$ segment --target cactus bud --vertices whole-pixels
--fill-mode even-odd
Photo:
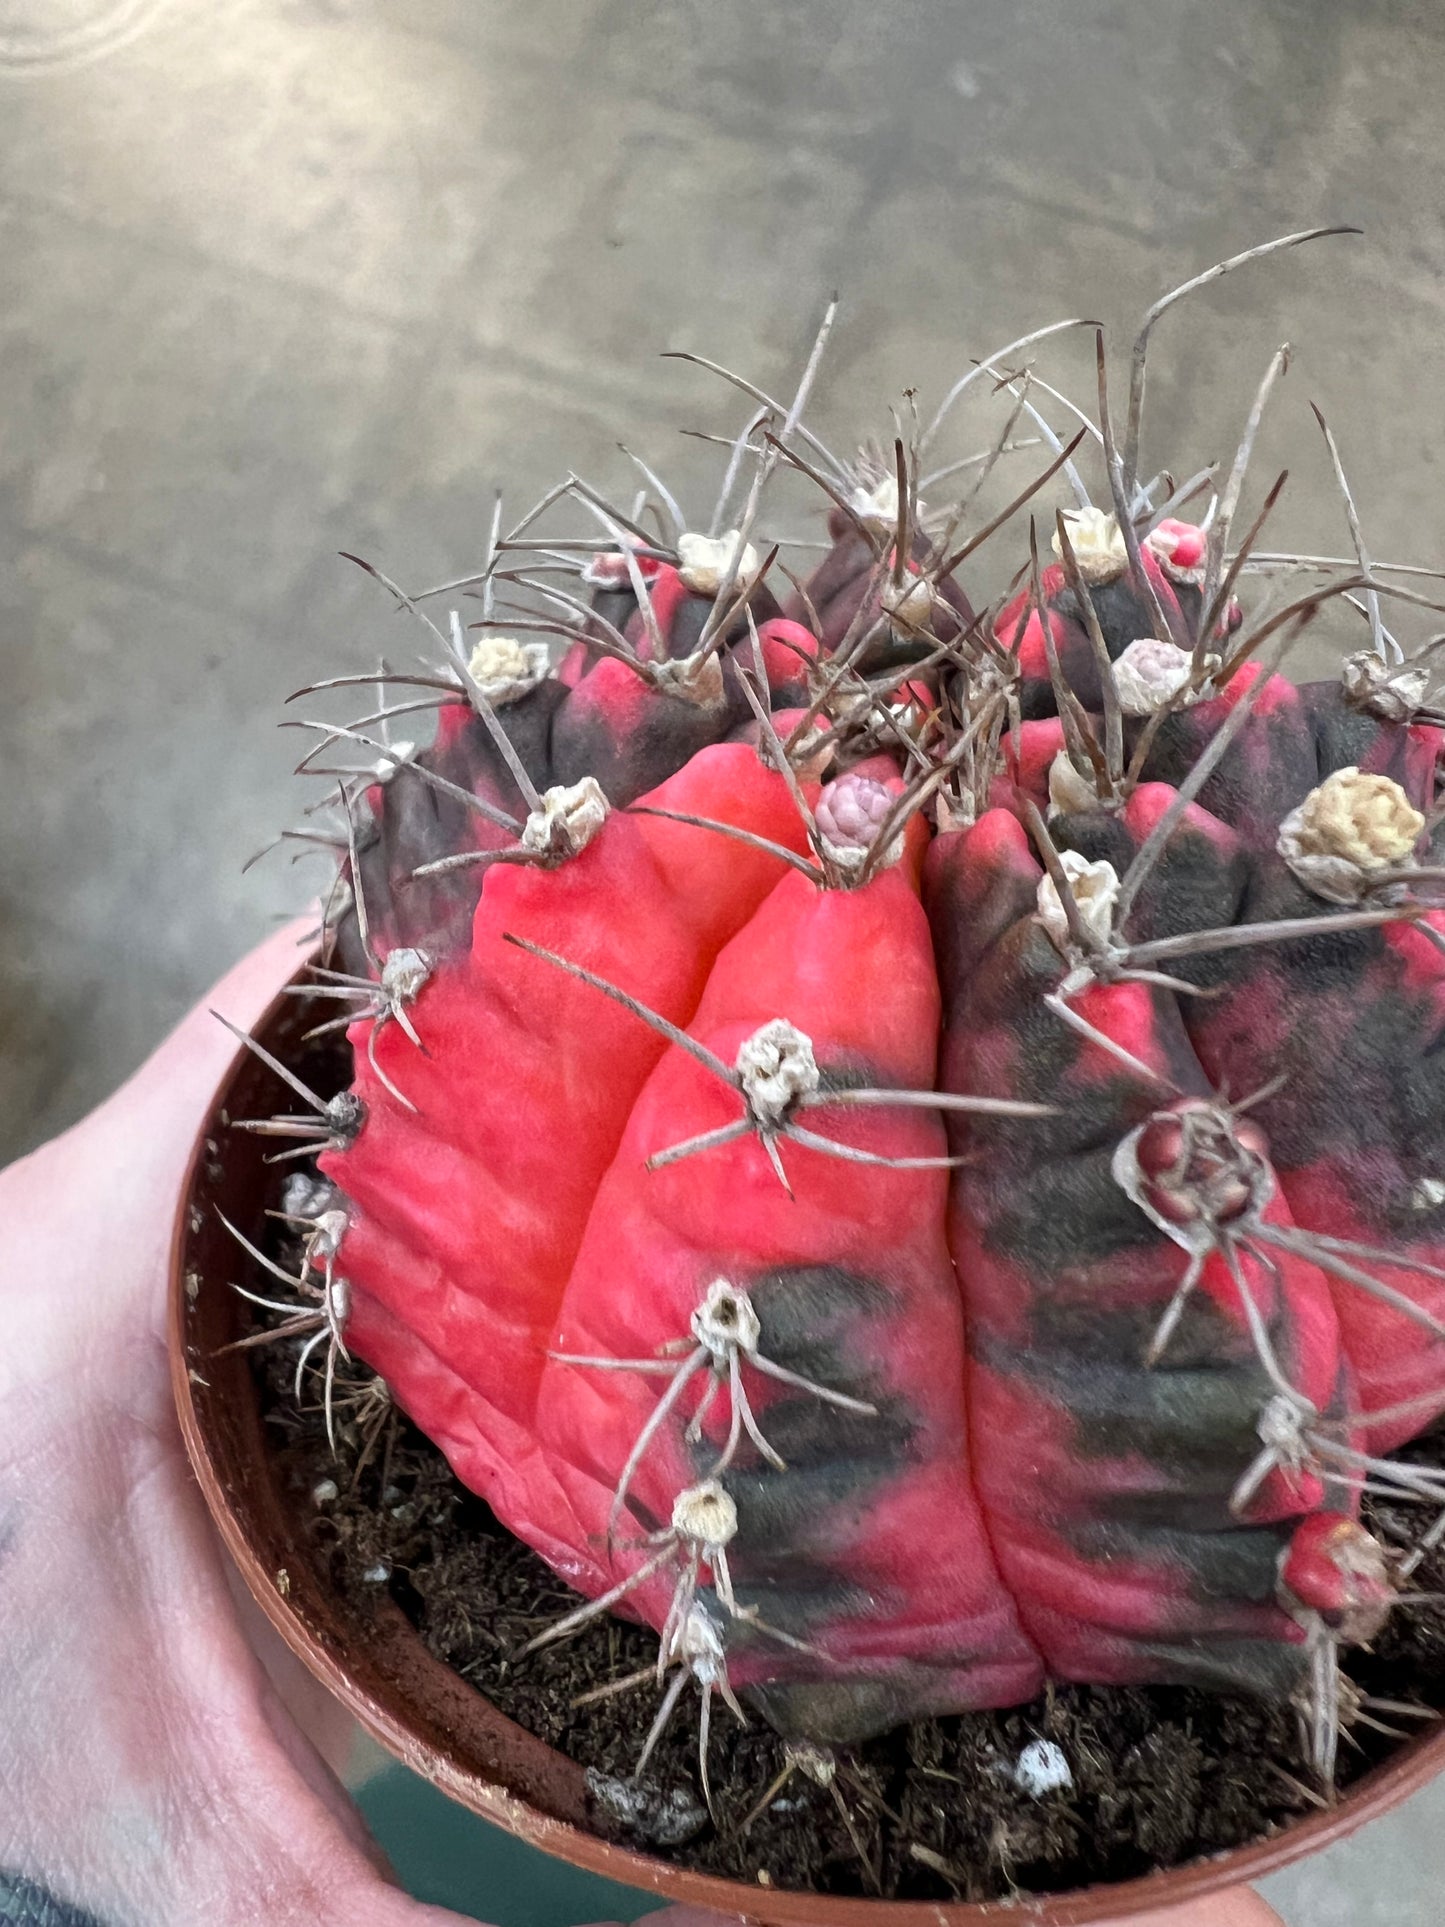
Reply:
[[[900,503],[897,479],[895,473],[890,472],[883,475],[870,487],[862,483],[854,487],[849,498],[849,506],[861,522],[873,532],[886,533],[896,529]]]
[[[553,787],[542,796],[540,809],[530,813],[521,833],[520,842],[524,850],[554,859],[560,859],[583,851],[601,828],[609,813],[610,805],[597,780],[589,776],[574,785]]]
[[[1119,894],[1120,880],[1113,866],[1106,861],[1090,862],[1074,850],[1060,852],[1060,860],[1084,929],[1105,945],[1112,939],[1114,914]],[[1052,878],[1046,876],[1039,881],[1037,896],[1037,912],[1055,946],[1067,953],[1073,943],[1069,922],[1058,890]]]
[[[516,700],[545,678],[549,670],[550,653],[546,642],[522,642],[508,635],[486,635],[477,642],[468,661],[468,673],[488,703],[497,708]]]
[[[595,552],[582,569],[581,580],[587,587],[604,591],[625,592],[632,587],[632,566],[646,581],[656,576],[663,565],[655,556],[633,555],[631,568],[627,551],[636,551],[641,545],[636,537],[625,533],[621,537],[622,547]]]
[[[916,631],[925,628],[932,618],[937,601],[936,592],[929,578],[909,567],[899,582],[889,578],[884,582],[879,595],[880,606],[895,624],[907,631]]]
[[[1118,578],[1128,568],[1128,553],[1117,519],[1114,515],[1092,507],[1064,511],[1063,517],[1076,564],[1083,581],[1092,586],[1102,586]],[[1056,531],[1052,544],[1055,555],[1062,556],[1062,544]]]
[[[1092,811],[1100,808],[1100,799],[1093,777],[1076,770],[1067,750],[1060,749],[1050,765],[1048,776],[1049,812],[1051,816]]]
[[[1179,1225],[1201,1222],[1216,1225],[1235,1221],[1260,1203],[1268,1144],[1261,1130],[1246,1120],[1238,1120],[1214,1106],[1192,1101],[1173,1110],[1157,1113],[1138,1133],[1133,1148],[1145,1203],[1157,1218]]]
[[[1131,642],[1115,661],[1113,667],[1114,683],[1122,710],[1131,715],[1148,716],[1170,704],[1189,684],[1193,670],[1193,659],[1190,653],[1174,643],[1153,638],[1140,638]]]
[[[824,855],[844,871],[856,871],[864,865],[895,800],[893,794],[881,783],[856,773],[849,773],[825,786],[816,804],[815,819]],[[895,837],[883,857],[884,867],[896,861],[903,848],[902,835]]]
[[[1430,682],[1429,669],[1424,666],[1391,666],[1372,651],[1364,651],[1348,657],[1342,667],[1341,682],[1347,701],[1354,707],[1393,723],[1408,724],[1424,702]]]
[[[1277,848],[1297,878],[1312,892],[1333,901],[1352,903],[1367,893],[1376,874],[1408,863],[1426,821],[1395,780],[1348,766],[1335,772],[1309,793],[1282,823]]]
[[[1174,583],[1197,586],[1203,581],[1207,548],[1207,534],[1201,527],[1166,517],[1144,537],[1144,545],[1152,552],[1166,576]]]
[[[740,530],[734,529],[717,538],[695,533],[684,533],[678,538],[679,574],[685,587],[694,594],[716,598],[731,570],[742,540]],[[734,579],[736,587],[743,587],[757,574],[759,559],[756,549],[750,544],[743,544]]]

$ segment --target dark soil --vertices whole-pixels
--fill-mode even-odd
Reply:
[[[1189,1688],[1057,1688],[1024,1708],[918,1721],[839,1756],[829,1786],[796,1767],[746,1828],[742,1824],[787,1766],[782,1743],[759,1719],[744,1729],[718,1704],[708,1759],[719,1824],[709,1820],[698,1790],[696,1697],[684,1700],[640,1788],[630,1778],[659,1697],[653,1683],[579,1707],[577,1696],[650,1665],[658,1644],[647,1630],[605,1617],[572,1639],[519,1662],[516,1650],[575,1603],[575,1597],[454,1478],[438,1450],[394,1410],[365,1396],[365,1375],[343,1389],[336,1460],[330,1454],[320,1409],[295,1410],[285,1348],[261,1347],[253,1356],[276,1449],[276,1472],[312,1524],[309,1538],[320,1574],[362,1610],[387,1593],[414,1623],[428,1646],[516,1721],[590,1770],[598,1830],[714,1874],[781,1887],[916,1899],[989,1899],[1119,1880],[1238,1846],[1275,1831],[1319,1802],[1291,1709]],[[1349,1652],[1345,1664],[1363,1691],[1432,1708],[1445,1707],[1445,1606],[1431,1602],[1399,1609],[1372,1652]],[[1067,1759],[1073,1786],[1035,1799],[1016,1784],[1013,1770],[1025,1745],[1050,1739]],[[1341,1787],[1389,1754],[1400,1742],[1360,1725],[1341,1748]],[[1420,1524],[1402,1508],[1376,1506],[1370,1523],[1400,1543]],[[1445,1555],[1431,1555],[1412,1582],[1422,1594],[1445,1594]]]

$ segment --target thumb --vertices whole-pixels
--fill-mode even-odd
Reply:
[[[102,1227],[116,1261],[100,1272],[86,1303],[129,1319],[141,1305],[147,1324],[158,1321],[174,1213],[190,1151],[215,1089],[238,1048],[236,1037],[212,1012],[218,1011],[244,1031],[255,1025],[304,958],[308,923],[298,920],[278,932],[236,964],[117,1092],[71,1130],[0,1172],[14,1276],[0,1280],[0,1290],[18,1297],[27,1279],[49,1276],[62,1259],[73,1263],[75,1248],[71,1234],[76,1195],[84,1194],[89,1224]]]
[[[118,1111],[133,1120],[138,1109],[145,1115],[151,1136],[148,1147],[160,1163],[183,1161],[210,1098],[238,1048],[236,1035],[221,1018],[247,1033],[255,1027],[277,995],[312,953],[306,937],[315,927],[314,917],[290,922],[235,964],[187,1015],[124,1086],[95,1114],[98,1124]]]
[[[1280,1916],[1252,1891],[1244,1886],[1214,1896],[1145,1914],[1129,1916],[1129,1927],[1282,1927]],[[1109,1927],[1108,1921],[1101,1921],[1100,1927]]]
[[[1248,1888],[1240,1887],[1200,1901],[1128,1917],[1127,1927],[1282,1927],[1279,1916]],[[739,1921],[708,1911],[685,1906],[667,1908],[648,1916],[648,1927],[740,1927]],[[1097,1927],[1113,1927],[1109,1920],[1102,1916]]]

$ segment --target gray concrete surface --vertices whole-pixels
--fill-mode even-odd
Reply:
[[[1094,314],[1120,331],[1155,293],[1232,248],[1315,220],[1351,219],[1367,230],[1223,283],[1160,331],[1148,450],[1183,471],[1230,445],[1258,372],[1281,339],[1298,350],[1260,461],[1293,470],[1280,536],[1333,550],[1344,535],[1305,400],[1319,397],[1338,429],[1376,552],[1412,562],[1442,561],[1437,462],[1445,423],[1445,150],[1438,137],[1445,13],[1407,0],[787,0],[229,0],[0,0],[0,1156],[15,1153],[74,1118],[123,1076],[216,972],[301,896],[297,873],[241,864],[292,811],[294,743],[270,727],[289,688],[397,644],[393,618],[334,552],[361,548],[412,585],[476,557],[494,484],[524,495],[568,465],[619,479],[618,438],[700,483],[706,452],[672,430],[735,421],[719,393],[655,349],[690,345],[782,384],[832,287],[845,303],[819,419],[844,439],[876,431],[905,383],[934,398],[967,360],[1056,315]],[[1445,1797],[1433,1792],[1388,1824],[1270,1887],[1295,1927],[1438,1921]],[[1088,392],[1077,350],[1047,363]]]

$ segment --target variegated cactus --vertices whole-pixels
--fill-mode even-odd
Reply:
[[[708,532],[691,529],[655,477],[626,511],[574,479],[507,531],[499,514],[472,588],[479,620],[385,584],[430,635],[432,670],[369,679],[403,695],[352,726],[317,725],[326,755],[360,743],[363,766],[330,774],[346,857],[326,915],[331,951],[303,992],[339,1006],[356,1067],[342,1096],[269,1124],[322,1173],[297,1201],[305,1263],[282,1327],[330,1377],[343,1354],[370,1367],[470,1485],[584,1597],[538,1644],[613,1608],[657,1628],[662,1692],[642,1759],[691,1680],[701,1687],[703,1785],[710,1705],[748,1699],[797,1742],[850,1742],[918,1714],[1020,1703],[1049,1681],[1210,1683],[1295,1698],[1326,1776],[1338,1729],[1337,1645],[1371,1636],[1398,1598],[1411,1549],[1377,1543],[1357,1517],[1368,1489],[1445,1506],[1445,1476],[1390,1457],[1445,1409],[1445,920],[1433,854],[1441,718],[1380,612],[1389,581],[1362,546],[1286,607],[1252,620],[1247,592],[1265,569],[1233,528],[1263,389],[1234,469],[1180,486],[1136,472],[1145,344],[1139,337],[1122,447],[1106,407],[1064,448],[1030,395],[1029,336],[974,368],[1017,398],[987,471],[1026,413],[1054,453],[1005,513],[974,525],[973,496],[926,510],[930,430],[843,463],[804,424],[816,353],[790,406],[754,389]],[[767,526],[768,484],[792,469],[826,491],[831,549],[788,589]],[[1356,604],[1371,633],[1331,680],[1297,687],[1276,670],[1282,648],[1309,623],[1347,630]],[[1024,586],[985,609],[974,553],[989,535]],[[1079,499],[1048,522],[1049,566],[1024,517],[1062,471]],[[376,731],[424,706],[439,712],[432,746],[410,751]],[[1101,448],[1107,490],[1093,503],[1079,474],[1088,439]],[[537,535],[542,509],[581,515],[584,530]]]

